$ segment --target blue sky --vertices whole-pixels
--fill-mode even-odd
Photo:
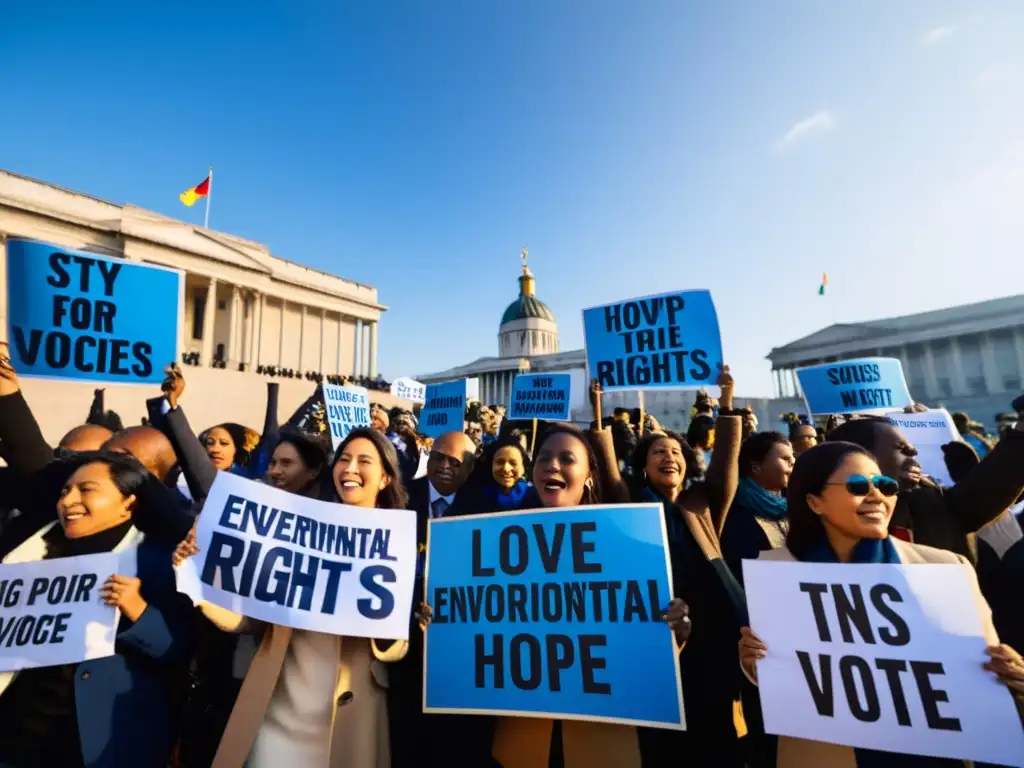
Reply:
[[[767,351],[826,325],[912,312],[1021,292],[1024,258],[1024,2],[758,0],[614,2],[607,0],[394,0],[390,2],[108,2],[4,3],[0,10],[1,167],[115,201],[132,203],[201,223],[202,208],[184,209],[176,195],[216,166],[211,226],[267,243],[275,254],[378,287],[388,311],[380,327],[380,369],[390,377],[440,369],[495,353],[498,318],[516,294],[520,248],[528,244],[540,296],[557,313],[563,350],[582,346],[581,308],[627,297],[683,288],[711,288],[740,394],[770,393]],[[829,295],[816,296],[822,270],[829,272]]]

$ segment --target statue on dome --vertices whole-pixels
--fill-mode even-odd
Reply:
[[[524,272],[528,271],[528,248],[524,246],[521,253],[522,267]]]

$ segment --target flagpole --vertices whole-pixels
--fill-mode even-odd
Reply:
[[[206,204],[204,220],[204,228],[209,229],[210,200],[212,195],[213,171],[212,165],[209,169],[207,194],[206,197]]]

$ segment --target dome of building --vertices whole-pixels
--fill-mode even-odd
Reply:
[[[520,289],[518,298],[507,307],[502,316],[499,331],[499,355],[503,357],[551,354],[559,351],[557,323],[554,313],[535,294],[535,279],[527,264],[527,252],[524,248],[522,255],[522,273],[518,280]]]
[[[508,306],[503,315],[501,321],[501,325],[518,320],[522,320],[530,318],[536,318],[555,322],[554,314],[541,300],[531,295],[521,295]]]

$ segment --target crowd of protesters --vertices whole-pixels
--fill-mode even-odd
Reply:
[[[589,430],[562,423],[510,422],[501,406],[470,405],[463,430],[425,439],[412,410],[372,407],[369,427],[355,429],[332,451],[320,387],[281,425],[278,420],[277,384],[270,382],[262,432],[232,422],[206,426],[197,434],[185,416],[189,393],[182,369],[170,366],[163,387],[147,401],[144,426],[126,426],[96,398],[84,424],[73,426],[54,448],[45,442],[8,357],[0,358],[1,560],[10,564],[135,548],[139,556],[136,575],[111,574],[102,589],[102,600],[121,609],[114,657],[0,674],[0,768],[116,768],[201,767],[374,768],[461,765],[484,768],[732,766],[941,766],[957,761],[887,753],[768,735],[762,725],[757,668],[767,649],[749,627],[741,561],[760,558],[833,563],[953,563],[969,569],[984,597],[978,611],[990,646],[985,666],[1024,707],[1024,538],[1019,503],[1024,492],[1024,422],[1004,413],[999,436],[987,436],[960,413],[962,441],[943,448],[954,486],[942,488],[921,471],[914,446],[884,417],[833,419],[823,429],[794,417],[788,432],[759,432],[753,412],[733,405],[733,379],[725,368],[717,381],[720,398],[699,395],[685,436],[666,429],[640,410],[602,413],[600,388],[590,390],[595,419]],[[433,616],[418,578],[407,641],[365,640],[268,624],[206,603],[195,604],[175,588],[175,566],[196,553],[195,521],[219,471],[259,480],[288,493],[357,507],[416,510],[421,554],[431,518],[527,509],[642,502],[660,505],[667,536],[673,598],[661,618],[676,642],[688,730],[677,731],[594,722],[423,713],[424,634]]]

